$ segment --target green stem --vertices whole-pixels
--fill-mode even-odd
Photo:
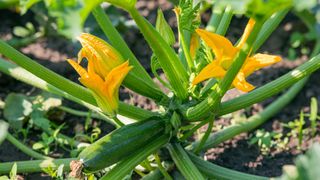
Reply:
[[[254,27],[253,28],[251,33],[242,49],[240,50],[230,68],[227,72],[225,76],[222,80],[218,85],[214,92],[210,93],[210,95],[204,100],[195,106],[188,109],[184,112],[183,113],[188,120],[193,120],[206,118],[209,114],[209,112],[216,108],[219,104],[221,99],[226,92],[230,87],[234,79],[238,73],[247,57],[259,32],[263,24],[261,21],[257,21]]]
[[[0,40],[0,53],[7,57],[18,65],[22,67],[36,76],[42,79],[48,83],[58,88],[63,90],[69,94],[70,94],[82,100],[91,104],[96,104],[95,100],[87,89],[69,80],[50,70],[36,62],[13,48],[7,44],[2,40]]]
[[[205,179],[202,174],[201,174],[197,168],[192,162],[185,151],[181,146],[180,144],[176,143],[172,143],[167,146],[171,156],[177,167],[184,177],[188,180],[203,180]]]
[[[17,139],[9,133],[7,133],[6,140],[7,140],[17,148],[27,155],[36,159],[53,159],[49,157],[41,154],[35,151],[22,143]]]
[[[198,145],[195,149],[194,151],[197,155],[200,152],[204,145],[207,141],[211,132],[213,127],[214,120],[213,118],[209,118],[212,120],[209,121],[209,125],[204,135],[201,139]]]
[[[170,83],[173,89],[176,96],[182,100],[186,100],[188,96],[188,86],[189,82],[188,75],[183,65],[175,52],[165,41],[151,24],[145,19],[140,15],[137,9],[132,9],[128,11],[132,17],[135,21],[146,40],[152,49],[154,53],[158,58],[160,64]]]
[[[154,156],[156,162],[160,171],[166,180],[173,180],[169,173],[167,171],[162,165],[161,160],[157,153],[155,153]]]
[[[125,177],[127,175],[139,164],[148,157],[148,156],[156,151],[167,143],[170,137],[167,135],[162,135],[149,143],[145,146],[140,149],[142,150],[138,152],[133,154],[133,155],[126,159],[120,162],[110,171],[99,180],[108,180],[121,179]]]
[[[209,21],[207,27],[206,25],[206,30],[214,33],[217,31],[219,25],[224,12],[223,11],[221,7],[217,8],[214,6],[212,6],[212,14]]]
[[[153,99],[158,102],[162,102],[167,103],[169,98],[162,92],[139,62],[135,56],[124,41],[119,33],[113,25],[107,14],[106,15],[101,7],[102,6],[98,6],[93,10],[93,14],[100,27],[108,38],[115,49],[119,51],[125,59],[129,59],[131,65],[135,66],[124,81],[125,86],[134,91],[140,94]]]
[[[118,116],[115,116],[111,118],[117,123],[117,128],[124,126],[125,124],[116,117]]]
[[[178,23],[178,30],[180,43],[184,54],[184,56],[186,59],[190,72],[194,69],[194,63],[191,57],[190,52],[189,46],[185,38],[185,34],[183,29],[181,28],[180,23]],[[179,22],[179,18],[178,21]]]
[[[207,120],[202,121],[197,124],[197,125],[193,127],[178,140],[183,141],[184,141],[191,137],[194,133],[195,132],[200,128],[209,122],[213,120],[211,118],[213,117],[209,117],[208,119],[207,117]]]
[[[90,117],[98,119],[104,120],[108,122],[113,121],[105,115],[94,113],[89,113],[90,112],[76,110],[65,106],[60,106],[56,108],[59,109],[73,115],[81,117],[88,117],[89,114],[90,114]]]
[[[0,71],[6,74],[15,78],[16,79],[41,89],[61,96],[65,98],[85,106],[95,111],[100,114],[101,114],[101,112],[99,108],[95,106],[96,104],[93,105],[69,94],[66,92],[57,88],[32,74],[24,69],[13,64],[7,61],[0,58]],[[147,119],[150,117],[160,115],[157,113],[149,111],[133,106],[126,104],[122,102],[119,102],[119,114],[126,117],[136,120],[142,120]],[[112,121],[108,121],[109,123],[114,124],[116,124]],[[83,92],[79,91],[78,93],[79,95]]]
[[[77,160],[74,158],[69,158],[67,159],[54,159],[38,160],[20,161],[12,162],[0,163],[0,174],[9,174],[14,163],[18,164],[17,165],[17,173],[26,173],[43,172],[43,169],[50,168],[57,169],[62,163],[64,166],[64,171],[68,171],[70,170],[70,166],[69,165],[72,160]]]
[[[269,37],[274,30],[278,27],[280,23],[284,18],[289,11],[289,9],[285,9],[285,10],[280,11],[271,16],[264,24],[261,29],[253,46],[252,53],[252,54],[258,50],[261,46]]]
[[[275,101],[271,104],[262,112],[257,115],[250,117],[246,122],[239,124],[234,125],[220,131],[211,135],[203,148],[205,150],[214,147],[219,144],[241,133],[251,131],[265,122],[269,119],[276,114],[288,104],[290,103],[306,84],[309,78],[309,75],[296,83],[284,94],[282,95]],[[320,52],[318,45],[320,45],[320,40],[318,39],[312,52],[311,57],[317,56],[315,55]],[[274,16],[280,16],[280,18],[283,18],[285,14],[281,14],[289,11],[278,12],[281,13]],[[198,140],[191,145],[192,149],[197,146]],[[270,32],[268,33],[264,31],[266,36],[270,36]]]
[[[287,88],[300,80],[305,77],[311,74],[320,68],[320,55],[317,55],[307,62],[306,62],[300,66],[284,75],[273,81],[267,84],[248,93],[228,101],[222,103],[218,112],[217,115],[221,116],[249,106],[256,103],[260,102],[270,97],[279,93],[286,88]]]
[[[226,7],[220,22],[218,27],[215,33],[217,34],[224,35],[225,35],[229,26],[233,16],[233,12],[231,8],[232,7]]]
[[[269,180],[269,178],[265,177],[248,174],[229,169],[213,164],[204,160],[197,156],[193,154],[188,152],[188,154],[193,163],[194,163],[201,172],[211,179],[216,179],[235,180],[233,179],[240,180]]]
[[[265,122],[277,113],[293,100],[294,98],[300,91],[304,86],[308,80],[308,76],[298,82],[294,85],[284,94],[266,108],[260,113],[251,117],[246,121],[241,123],[230,126],[226,128],[211,135],[205,144],[202,149],[205,150],[214,147],[223,142],[230,139],[239,134],[250,131],[256,128]],[[195,141],[192,145],[192,149],[198,146],[199,142]]]

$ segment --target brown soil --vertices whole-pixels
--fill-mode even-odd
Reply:
[[[306,150],[312,142],[320,140],[319,127],[315,138],[305,137],[301,150],[297,150],[297,142],[295,138],[290,139],[287,151],[279,151],[272,149],[269,155],[265,156],[261,154],[257,145],[249,145],[247,140],[253,133],[245,133],[210,150],[206,153],[206,157],[211,161],[222,166],[248,173],[272,177],[281,175],[281,167],[285,164],[292,164],[296,156]],[[72,44],[60,37],[47,37],[40,39],[34,43],[20,49],[23,53],[56,72],[76,82],[77,82],[77,75],[65,61],[67,57],[75,57],[80,46]],[[271,131],[281,132],[284,129],[280,123],[291,121],[298,117],[299,112],[302,108],[307,113],[311,97],[315,97],[320,100],[320,81],[318,72],[312,76],[309,82],[306,86],[290,104],[277,115],[262,126],[261,128]],[[269,39],[262,48],[260,52],[266,52],[274,54],[279,54],[286,57],[288,48],[288,41],[290,33],[294,31],[306,31],[300,23],[294,16],[289,15]],[[249,81],[258,86],[262,85],[275,79],[305,61],[308,57],[302,57],[295,61],[284,61],[270,68],[264,69],[249,77]],[[150,69],[149,59],[152,53],[148,46],[142,37],[138,30],[132,28],[124,32],[124,38],[149,73]],[[22,17],[12,12],[4,10],[0,10],[0,19],[2,19],[2,26],[0,26],[0,38],[7,40],[12,38],[12,28],[18,25],[22,25],[34,16],[30,13]],[[175,27],[175,20],[173,12],[171,10],[172,6],[163,0],[159,1],[146,1],[138,1],[138,6],[140,10],[151,22],[155,22],[157,6],[160,6],[164,10],[170,24]],[[31,95],[40,91],[30,86],[17,81],[12,78],[0,73],[0,99],[4,99],[10,92],[16,92]],[[31,159],[18,150],[12,145],[5,141],[0,147],[0,162],[23,160]],[[153,102],[126,89],[121,89],[121,99],[125,101],[147,109],[153,109],[157,107]],[[84,118],[75,117],[67,114],[62,117],[67,123],[68,128],[62,132],[73,137],[75,131],[83,129]],[[230,29],[227,37],[234,41],[241,35],[245,23],[244,19],[239,18],[232,21]],[[262,103],[255,105],[245,111],[246,115],[254,114],[262,110],[268,104],[272,102],[274,97]],[[104,135],[109,132],[114,128],[104,123],[94,121],[97,126],[101,124]],[[31,174],[26,176],[27,179],[51,179],[47,176],[42,174]],[[76,109],[85,110],[83,107],[74,104],[68,101],[63,102],[68,106]],[[217,121],[217,124],[226,125],[230,124],[230,119],[226,118]],[[67,157],[68,153],[58,150],[55,155]],[[33,132],[30,139],[37,138],[42,132]],[[229,98],[237,94],[237,92],[232,91]],[[206,20],[209,15],[205,15],[202,19]],[[27,141],[26,144],[30,145],[33,142]],[[3,114],[0,110],[0,120]]]

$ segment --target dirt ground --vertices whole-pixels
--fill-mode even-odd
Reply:
[[[206,153],[206,157],[211,161],[219,165],[229,168],[248,173],[272,177],[281,175],[281,167],[286,164],[292,164],[296,156],[306,151],[313,141],[320,141],[319,126],[315,138],[305,137],[301,150],[297,149],[297,141],[293,138],[289,140],[287,151],[279,151],[273,148],[269,155],[261,155],[258,146],[249,144],[248,140],[252,133],[245,133],[210,150]],[[46,37],[38,40],[34,43],[20,49],[23,53],[56,72],[76,82],[77,82],[77,76],[73,69],[66,63],[65,59],[76,56],[79,46],[72,44],[60,37]],[[282,123],[292,121],[298,117],[300,110],[309,111],[310,97],[315,97],[320,100],[319,78],[320,72],[316,72],[310,79],[308,83],[292,102],[278,114],[261,127],[266,130],[279,132],[283,131]],[[289,34],[295,31],[305,32],[305,27],[290,13],[279,27],[266,42],[259,52],[266,52],[272,54],[278,54],[284,57],[287,56],[289,44]],[[262,85],[275,79],[307,60],[309,58],[304,56],[294,61],[289,61],[285,57],[283,61],[271,67],[262,70],[249,77],[249,81],[258,86]],[[124,32],[124,38],[143,65],[150,74],[150,57],[152,52],[137,29],[131,28]],[[0,27],[0,38],[7,40],[13,37],[11,33],[14,26],[21,25],[33,18],[32,12],[22,17],[15,13],[10,11],[0,10],[0,19],[2,19],[2,24]],[[176,28],[175,20],[171,5],[162,0],[160,1],[146,1],[138,1],[138,6],[143,15],[153,23],[156,18],[156,12],[158,5],[163,9],[168,20],[171,25]],[[4,99],[10,92],[17,92],[29,95],[40,91],[30,86],[17,81],[12,78],[0,73],[0,99]],[[0,147],[0,161],[3,162],[19,160],[28,160],[30,158],[22,153],[8,142],[4,142]],[[152,109],[157,108],[155,104],[149,100],[141,96],[135,94],[123,88],[120,95],[121,99],[125,101],[147,109]],[[242,33],[245,23],[244,18],[235,18],[232,22],[227,35],[232,41],[236,41]],[[62,116],[68,124],[69,129],[63,131],[67,134],[72,135],[76,129],[83,126],[84,119],[65,114]],[[246,110],[246,115],[254,114],[262,110],[268,104],[272,102],[275,98],[271,98]],[[27,176],[27,179],[41,179],[50,178],[44,175],[32,174]],[[230,124],[230,118],[218,119],[216,125],[226,125]],[[101,122],[103,134],[111,131],[114,128]],[[68,106],[76,109],[85,110],[85,108],[66,101],[64,103]],[[204,21],[208,20],[209,15],[208,13],[203,16]],[[57,156],[64,153],[58,151]],[[0,119],[3,113],[0,110]],[[34,132],[36,137],[39,132]],[[26,144],[32,144],[32,142],[26,142]],[[235,94],[230,94],[231,98]],[[97,126],[101,125],[97,122]]]

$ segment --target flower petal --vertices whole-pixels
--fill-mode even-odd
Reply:
[[[87,77],[88,75],[87,71],[76,62],[74,60],[68,59],[67,58],[68,63],[74,68],[81,77]]]
[[[236,86],[234,87],[244,92],[248,92],[254,89],[255,87],[246,81],[245,77],[243,72],[240,71],[237,75],[233,82],[233,86]]]
[[[253,28],[255,24],[255,20],[251,18],[248,22],[245,29],[240,41],[237,46],[239,49],[242,48],[242,47],[246,42],[249,36],[252,31]]]
[[[215,61],[213,62],[212,62],[202,69],[200,73],[196,76],[192,83],[194,85],[195,85],[201,82],[210,78],[217,77],[215,78],[223,77],[225,75],[226,71],[221,67],[217,65]]]
[[[196,29],[197,34],[203,39],[206,43],[213,51],[216,57],[216,59],[220,59],[224,56],[226,57],[233,58],[237,51],[237,50],[228,39],[220,35],[212,33],[208,31],[200,29]]]
[[[97,73],[101,76],[104,77],[115,67],[119,65],[124,62],[124,60],[120,54],[110,45],[103,40],[95,36],[86,33],[82,33],[78,39],[82,45],[84,53],[81,53],[81,58],[85,57],[90,61],[94,61],[94,68]]]
[[[132,66],[129,66],[129,61],[126,61],[126,62],[118,66],[111,71],[105,79],[105,85],[106,89],[105,89],[108,96],[111,97],[115,96],[118,92],[120,86],[122,82],[126,76],[132,68]]]
[[[271,65],[280,61],[281,61],[281,57],[279,56],[263,54],[258,53],[260,54],[255,54],[255,55],[247,59],[247,60],[243,68],[243,71],[246,77],[251,74],[255,71],[261,68]]]

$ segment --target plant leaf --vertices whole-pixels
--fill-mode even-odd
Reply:
[[[0,145],[6,137],[8,128],[8,125],[5,121],[1,120],[0,121]]]
[[[193,6],[193,0],[181,0],[179,4],[180,11],[179,20],[179,25],[182,29],[187,30],[191,32],[194,32],[195,29],[199,27],[200,23],[200,19],[198,19],[198,15],[200,7],[200,3],[199,3],[195,6]]]
[[[173,32],[171,28],[165,19],[162,11],[160,10],[162,9],[158,9],[157,16],[156,25],[156,29],[168,44],[171,46],[175,43],[175,37]]]
[[[5,101],[4,114],[4,118],[9,121],[10,126],[16,129],[18,129],[22,127],[23,121],[27,116],[31,114],[32,110],[32,105],[31,103],[25,95],[19,94],[11,93],[6,97]]]

